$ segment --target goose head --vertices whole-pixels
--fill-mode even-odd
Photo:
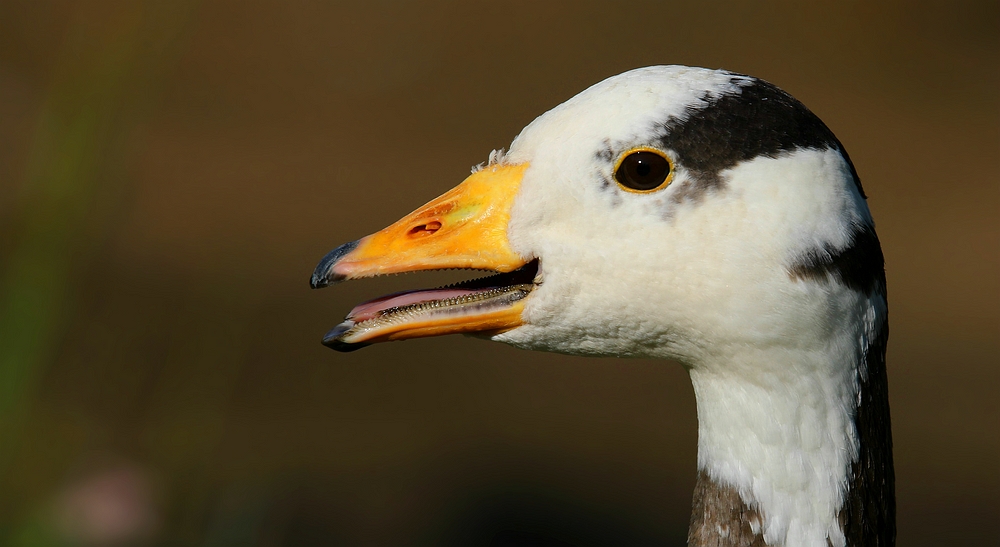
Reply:
[[[704,515],[726,513],[718,507],[695,507],[706,520],[692,523],[692,543],[730,529],[772,545],[851,545],[850,519],[855,469],[870,448],[858,419],[870,377],[874,354],[884,355],[886,311],[882,256],[860,181],[843,147],[830,130],[803,105],[770,83],[726,71],[662,65],[630,71],[596,84],[528,124],[505,152],[495,152],[460,185],[381,231],[334,249],[318,264],[310,283],[315,288],[355,278],[419,270],[453,268],[490,270],[496,274],[448,287],[389,295],[357,306],[323,341],[335,350],[348,351],[376,342],[457,333],[478,335],[526,349],[595,356],[666,358],[681,362],[691,373],[699,409],[699,484],[703,498],[743,515],[721,524]],[[876,458],[891,476],[891,455]],[[875,515],[891,527],[890,510]],[[873,434],[885,444],[888,425]]]

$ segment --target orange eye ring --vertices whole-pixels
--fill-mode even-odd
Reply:
[[[628,150],[621,155],[615,166],[614,175],[617,182],[624,190],[635,193],[651,193],[667,186],[673,178],[674,165],[670,158],[663,152],[654,148],[642,147]]]

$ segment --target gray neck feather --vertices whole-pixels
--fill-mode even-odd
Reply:
[[[760,532],[761,517],[757,510],[750,507],[743,501],[735,488],[721,485],[711,479],[705,471],[699,471],[693,497],[693,509],[689,528],[688,541],[689,547],[766,547]]]

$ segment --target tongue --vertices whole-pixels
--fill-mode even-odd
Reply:
[[[376,316],[381,311],[391,308],[404,306],[419,303],[452,298],[475,293],[475,290],[452,289],[437,289],[430,290],[413,291],[389,295],[358,305],[347,315],[347,319],[357,322],[361,322]]]

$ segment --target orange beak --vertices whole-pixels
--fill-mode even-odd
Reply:
[[[339,247],[322,259],[312,275],[311,287],[320,288],[345,280],[386,274],[448,268],[489,270],[505,274],[464,283],[444,289],[411,292],[388,296],[357,306],[342,323],[325,337],[324,343],[342,351],[352,350],[374,342],[459,333],[499,333],[521,325],[522,299],[531,291],[535,271],[521,268],[530,262],[511,249],[507,234],[510,210],[528,164],[489,166],[473,174],[458,186],[381,231]]]

